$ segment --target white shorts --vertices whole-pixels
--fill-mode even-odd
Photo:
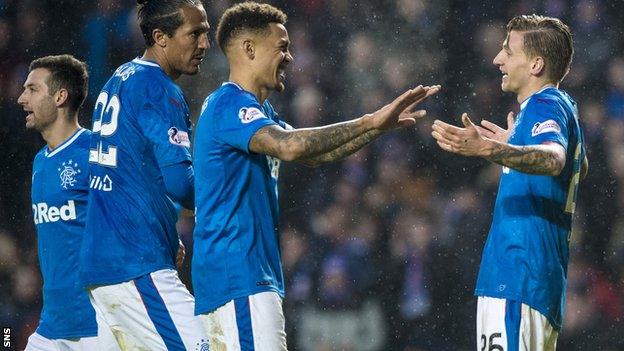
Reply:
[[[287,350],[286,342],[285,321],[282,309],[282,299],[276,292],[262,292],[250,296],[232,300],[210,313],[200,316],[208,333],[210,342],[210,350],[215,351],[283,351]]]
[[[477,350],[502,351],[555,351],[558,334],[544,315],[528,306],[519,302],[503,299],[479,296],[477,311]]]
[[[77,338],[75,339],[49,339],[35,332],[28,339],[25,351],[88,351],[92,350],[105,351],[118,351],[120,349],[111,331],[101,318],[96,315],[97,327],[98,327],[97,336]]]
[[[130,281],[112,285],[95,287],[89,291],[91,302],[96,312],[111,329],[121,349],[126,350],[144,349],[154,351],[193,350],[208,351],[208,339],[204,331],[200,319],[194,316],[194,299],[187,289],[178,277],[177,271],[170,269],[165,269],[148,274]]]

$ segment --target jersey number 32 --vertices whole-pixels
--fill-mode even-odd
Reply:
[[[108,143],[106,149],[103,148],[104,139],[114,134],[118,126],[118,120],[120,109],[120,99],[115,95],[109,97],[107,92],[103,91],[98,97],[95,106],[94,116],[96,116],[93,122],[93,140],[96,140],[96,149],[90,149],[89,162],[98,164],[109,167],[116,167],[117,163],[117,147]],[[110,120],[107,122],[103,122],[105,116]]]

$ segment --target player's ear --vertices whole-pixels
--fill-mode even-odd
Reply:
[[[152,31],[152,36],[154,40],[155,44],[163,48],[166,47],[167,41],[167,39],[166,41],[167,36],[163,31],[157,28]]]
[[[533,58],[531,64],[531,73],[536,76],[539,76],[545,72],[545,62],[543,58],[539,56]]]
[[[67,89],[61,88],[54,94],[55,106],[60,107],[68,103],[69,95]]]
[[[248,58],[252,60],[255,58],[255,45],[252,39],[246,39],[242,41],[242,47],[243,51]]]

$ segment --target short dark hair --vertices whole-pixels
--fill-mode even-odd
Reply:
[[[506,27],[507,33],[514,31],[522,32],[523,36],[523,47],[525,54],[530,57],[540,56],[544,58],[547,77],[558,83],[561,82],[569,71],[574,52],[572,36],[570,28],[560,20],[556,18],[537,15],[527,15],[517,16],[510,20]]]
[[[183,18],[180,9],[186,6],[199,6],[203,3],[199,0],[137,0],[138,7],[137,11],[137,15],[140,28],[145,41],[146,46],[150,47],[155,44],[152,33],[155,29],[159,29],[169,36],[173,36],[175,32],[183,23]]]
[[[64,55],[48,56],[43,57],[33,60],[29,67],[29,71],[41,68],[48,70],[50,74],[46,82],[48,89],[48,94],[52,95],[61,89],[66,89],[68,92],[68,99],[70,108],[74,111],[78,111],[86,98],[88,90],[88,83],[89,77],[86,63],[82,62],[71,55],[65,54]]]
[[[262,31],[267,29],[270,23],[274,23],[285,24],[287,20],[287,15],[279,9],[271,5],[258,3],[249,1],[237,4],[227,9],[221,17],[218,24],[217,29],[216,36],[218,44],[222,51],[225,52],[231,38],[245,30],[258,31]]]

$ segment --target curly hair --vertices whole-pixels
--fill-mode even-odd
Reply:
[[[285,24],[287,20],[287,15],[279,9],[269,4],[262,4],[254,2],[244,2],[235,5],[226,10],[220,19],[217,27],[216,38],[219,46],[223,52],[225,52],[230,40],[243,31],[249,30],[252,31],[262,31],[267,29],[270,23],[274,23]]]

